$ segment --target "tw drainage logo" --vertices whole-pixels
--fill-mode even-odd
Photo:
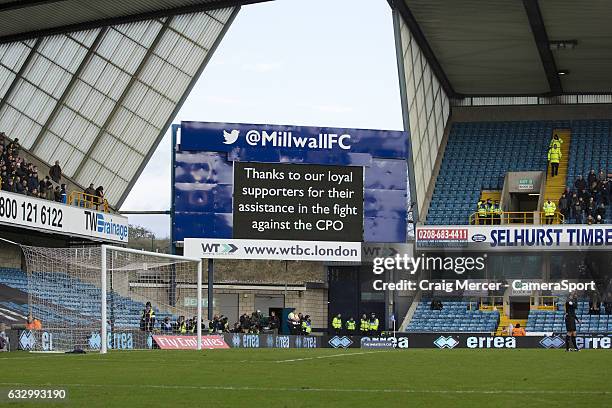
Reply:
[[[95,232],[101,234],[106,234],[118,239],[121,241],[127,241],[129,232],[128,226],[120,223],[116,223],[110,214],[106,214],[96,213],[88,210],[84,210],[85,220],[85,230]]]
[[[226,255],[235,253],[239,249],[236,245],[229,243],[230,244],[216,243],[201,244],[203,255]]]
[[[452,349],[456,347],[459,343],[460,342],[451,336],[445,337],[447,336],[440,336],[440,337],[436,339],[433,343],[435,346],[441,349],[447,348],[448,349]]]

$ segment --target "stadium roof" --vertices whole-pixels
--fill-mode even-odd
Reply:
[[[566,0],[389,0],[398,10],[408,25],[449,96],[454,97],[492,95],[547,95],[612,93],[612,9],[609,0],[591,0],[587,2]]]
[[[12,138],[18,138],[24,147],[47,163],[59,160],[64,173],[82,186],[92,184],[104,186],[106,197],[113,206],[120,206],[144,168],[238,11],[240,5],[256,1],[107,0],[103,1],[49,0],[12,1],[0,0],[0,130]]]
[[[0,42],[10,42],[43,36],[125,23],[182,14],[192,13],[267,1],[270,0],[102,0],[0,0]]]

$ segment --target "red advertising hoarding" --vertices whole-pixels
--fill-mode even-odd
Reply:
[[[154,335],[153,338],[160,349],[191,350],[197,349],[197,336],[171,335]],[[202,337],[202,349],[226,349],[230,347],[224,340],[223,336],[217,335],[208,335]]]

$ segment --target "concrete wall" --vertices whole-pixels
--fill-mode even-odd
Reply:
[[[591,105],[548,105],[532,106],[528,105],[524,106],[491,106],[469,107],[452,107],[452,121],[457,122],[490,121],[508,121],[541,120],[604,119],[608,119],[612,118],[612,105],[608,104],[595,104]]]
[[[288,261],[256,260],[215,260],[214,265],[215,279],[215,283],[246,283],[287,284],[303,284],[307,282],[313,282],[322,283],[327,281],[327,270],[324,264],[320,262]],[[207,282],[206,265],[208,265],[204,260],[204,282]]]
[[[411,201],[416,203],[417,214],[421,215],[420,209],[425,207],[426,193],[434,172],[434,168],[443,137],[446,124],[450,114],[449,99],[432,70],[428,62],[413,37],[408,27],[398,12],[394,11],[394,20],[396,35],[396,49],[400,79],[400,90],[405,129],[410,131],[410,183]]]
[[[21,250],[18,246],[1,241],[0,242],[0,268],[11,268],[22,269],[22,263],[23,255]]]

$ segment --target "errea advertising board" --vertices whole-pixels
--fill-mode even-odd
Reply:
[[[9,225],[46,232],[63,234],[120,243],[128,243],[128,218],[117,215],[101,212],[78,206],[72,206],[47,200],[29,197],[24,195],[0,191],[0,224]]]
[[[612,225],[526,225],[464,226],[422,226],[416,228],[416,250],[433,250],[437,249],[450,250],[495,250],[516,251],[533,250],[537,251],[548,250],[612,250]]]

